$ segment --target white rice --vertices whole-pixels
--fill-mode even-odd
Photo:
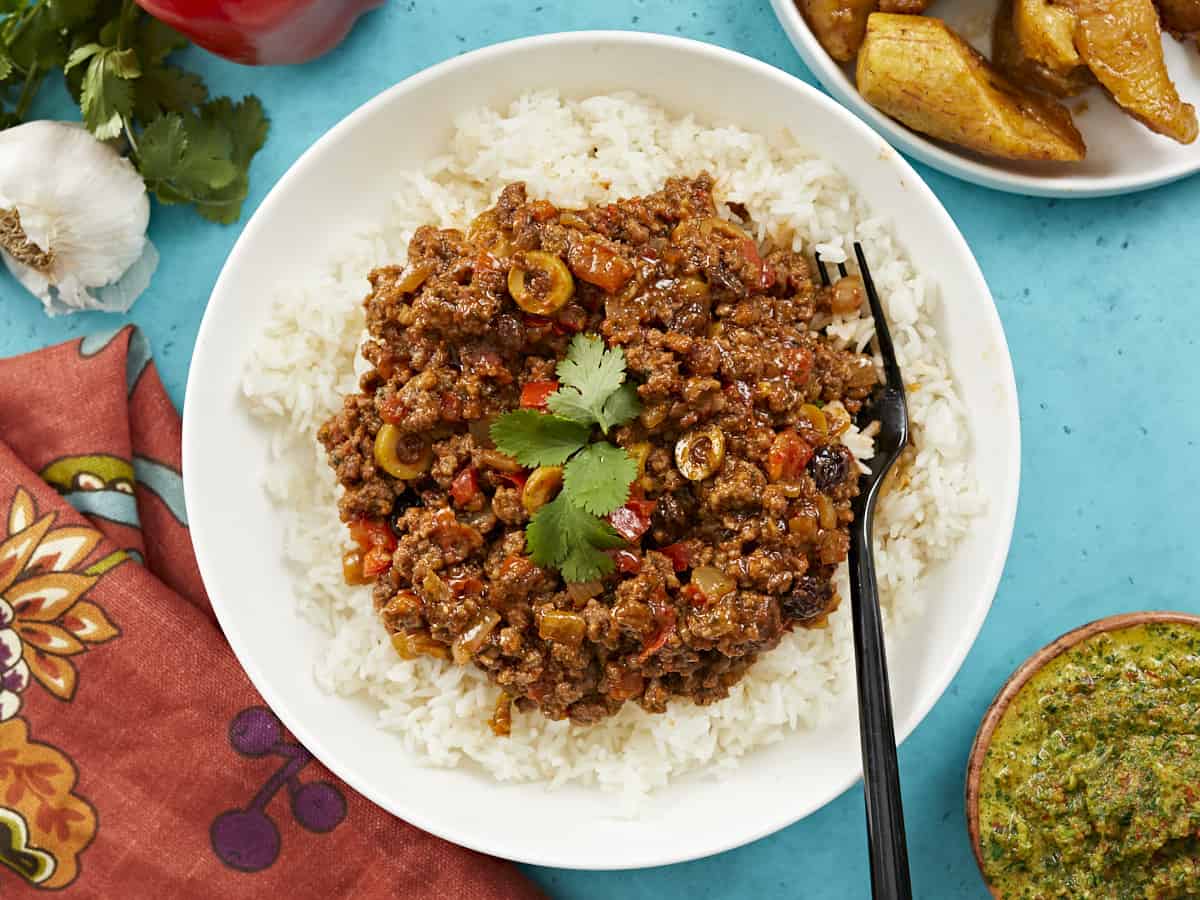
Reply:
[[[724,701],[705,707],[675,701],[665,715],[649,715],[630,703],[617,715],[588,729],[515,712],[511,738],[497,740],[486,726],[498,692],[475,667],[397,658],[373,610],[368,589],[347,587],[340,576],[340,550],[348,539],[337,517],[335,481],[314,438],[318,427],[356,387],[355,359],[362,332],[366,273],[374,266],[402,260],[411,233],[424,223],[463,228],[509,182],[524,179],[531,194],[568,207],[654,192],[668,176],[710,171],[718,178],[717,199],[742,202],[750,212],[763,239],[835,261],[846,259],[853,240],[862,240],[887,311],[901,366],[908,380],[915,453],[880,506],[876,529],[876,555],[888,626],[893,634],[921,611],[920,581],[929,566],[949,554],[982,508],[967,463],[969,437],[964,413],[932,323],[936,300],[928,282],[912,268],[885,221],[874,218],[832,163],[808,156],[799,144],[771,145],[764,137],[727,127],[705,128],[690,118],[675,119],[643,97],[625,94],[565,102],[549,91],[524,95],[504,112],[481,108],[461,115],[446,154],[398,178],[390,217],[371,233],[350,237],[335,255],[301,274],[281,297],[248,365],[243,386],[248,405],[271,432],[271,459],[263,461],[265,489],[288,514],[282,550],[294,568],[300,612],[329,634],[314,675],[322,689],[360,697],[377,707],[380,727],[397,733],[410,753],[434,766],[455,766],[470,760],[498,779],[588,783],[621,792],[627,806],[669,779],[703,767],[731,767],[746,752],[822,722],[852,679],[847,601],[824,630],[798,630],[761,658]],[[869,317],[830,322],[827,332],[859,348],[873,333]],[[870,436],[851,432],[844,440],[860,459],[871,455]]]

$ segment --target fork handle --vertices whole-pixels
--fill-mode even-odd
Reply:
[[[891,703],[877,581],[871,544],[874,504],[872,496],[866,505],[865,514],[857,517],[852,527],[849,561],[859,714],[872,894],[875,900],[911,900],[912,895]]]

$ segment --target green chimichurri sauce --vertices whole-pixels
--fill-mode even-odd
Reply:
[[[1028,681],[1014,699],[995,732],[981,772],[980,839],[986,878],[1003,898],[1102,898],[1120,900],[1200,897],[1200,628],[1167,623],[1138,626],[1094,636],[1051,661]]]

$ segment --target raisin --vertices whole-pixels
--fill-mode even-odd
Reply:
[[[785,618],[800,622],[816,619],[826,612],[832,597],[832,585],[827,581],[812,575],[805,575],[796,579],[792,591],[780,601],[781,612]]]
[[[829,493],[844,481],[849,471],[849,462],[847,453],[841,446],[833,445],[824,445],[816,449],[808,465],[809,473],[813,478],[818,489],[824,493]]]

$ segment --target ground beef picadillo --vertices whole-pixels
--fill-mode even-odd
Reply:
[[[561,210],[512,183],[468,232],[420,228],[410,243],[408,264],[372,271],[364,354],[373,367],[318,436],[343,488],[340,511],[361,549],[344,560],[348,581],[373,582],[375,604],[401,655],[428,654],[479,666],[502,689],[492,729],[507,734],[510,703],[583,724],[596,722],[631,700],[660,713],[674,696],[704,704],[721,699],[754,661],[792,628],[819,626],[838,601],[830,580],[846,553],[858,470],[837,434],[877,382],[870,358],[836,347],[813,329],[813,320],[858,302],[854,283],[820,287],[801,254],[757,246],[747,228],[717,216],[709,174],[669,180],[657,194],[584,209]],[[599,582],[572,585],[526,556],[527,471],[492,446],[487,428],[496,417],[553,388],[556,364],[579,331],[594,334],[623,351],[643,408],[639,417],[608,435],[641,462],[621,531],[634,539],[613,555],[616,570]],[[534,258],[541,252],[561,259],[574,282],[573,297],[550,315],[530,314],[509,294],[509,269],[523,268],[530,297],[554,287],[538,283]],[[412,463],[401,480],[376,463],[375,445],[385,425],[399,457]],[[681,440],[692,463],[686,478],[675,452]]]

